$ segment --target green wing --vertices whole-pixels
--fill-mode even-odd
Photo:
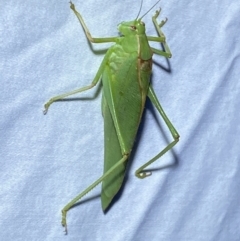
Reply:
[[[135,54],[129,54],[121,58],[117,57],[117,61],[110,61],[106,66],[102,76],[103,88],[103,99],[102,106],[104,121],[105,154],[104,159],[104,173],[121,159],[124,153],[129,155],[132,149],[142,114],[148,88],[150,72],[146,74],[141,75],[139,64],[136,52]],[[101,197],[103,210],[105,210],[121,187],[123,181],[126,164],[124,164],[111,173],[102,183],[102,192]],[[114,62],[114,66],[110,64]]]
[[[114,124],[110,110],[108,105],[104,96],[103,95],[102,106],[103,113],[104,119],[104,173],[112,167],[115,163],[121,159],[122,155],[121,149]],[[102,205],[102,209],[105,210],[109,205],[112,199],[121,187],[123,181],[126,165],[122,164],[121,166],[110,175],[102,182],[102,190],[101,195]]]

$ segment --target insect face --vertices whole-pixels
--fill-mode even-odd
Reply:
[[[140,20],[133,20],[135,21],[123,22],[118,25],[118,29],[120,33],[124,36],[132,35],[136,35],[145,34],[145,23]]]

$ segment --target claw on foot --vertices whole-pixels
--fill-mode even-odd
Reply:
[[[73,1],[68,2],[70,3],[70,7],[74,12],[75,10],[75,5],[71,2]]]
[[[65,227],[64,228],[64,232],[66,236],[68,233],[67,226],[66,224],[61,226]]]
[[[62,210],[62,222],[61,223],[64,228],[65,235],[69,234],[68,233],[67,227],[66,216],[66,211]]]
[[[160,29],[168,20],[168,18],[164,18],[166,19],[164,21],[163,19],[159,25]]]
[[[46,104],[44,106],[43,114],[46,115],[48,111],[49,106]]]
[[[139,173],[135,173],[135,174],[138,178],[143,179],[147,177],[152,175],[152,172],[147,172],[143,171]]]

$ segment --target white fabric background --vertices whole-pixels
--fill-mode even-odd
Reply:
[[[240,239],[240,217],[239,198],[240,174],[239,170],[240,154],[239,140],[240,132],[240,84],[239,80],[240,60],[240,2],[235,0],[209,1],[205,0],[181,1],[162,0],[143,20],[146,24],[148,35],[157,35],[150,18],[159,6],[163,7],[159,21],[168,16],[169,20],[163,29],[173,55],[169,62],[163,57],[154,57],[156,64],[153,69],[152,83],[164,109],[181,136],[180,141],[176,147],[151,167],[157,169],[150,178],[142,180],[135,178],[134,171],[157,153],[171,141],[171,137],[154,108],[148,103],[122,192],[118,199],[107,213],[103,214],[99,197],[101,189],[100,185],[84,198],[82,204],[71,209],[68,215],[69,233],[66,237],[60,224],[62,207],[101,175],[103,166],[103,122],[101,114],[101,91],[98,87],[68,101],[64,101],[53,104],[45,117],[42,113],[43,104],[52,96],[89,84],[92,80],[103,58],[102,51],[111,45],[107,44],[95,44],[92,51],[77,19],[70,9],[68,1],[17,1],[1,1],[0,16],[0,71],[1,87],[0,102],[1,106],[0,123],[1,140],[0,151],[1,160],[0,177],[0,232],[1,240],[101,240],[125,241],[129,240],[198,241],[234,241]],[[76,7],[82,14],[93,36],[117,36],[117,24],[123,21],[135,19],[141,1],[93,0],[84,1],[74,0]],[[156,1],[150,0],[143,3],[142,14],[146,12]]]

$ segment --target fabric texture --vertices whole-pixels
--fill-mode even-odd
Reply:
[[[68,236],[64,235],[61,225],[61,209],[73,198],[101,176],[103,168],[104,145],[103,122],[101,110],[101,84],[93,89],[53,104],[45,116],[42,112],[44,103],[51,97],[90,84],[96,73],[106,51],[111,44],[89,44],[82,28],[69,6],[68,1],[16,1],[1,1],[0,16],[0,83],[1,87],[0,102],[0,135],[1,139],[0,152],[0,198],[0,228],[1,240],[7,241],[36,240],[99,240],[130,241],[134,240],[193,241],[236,241],[240,239],[240,210],[239,206],[240,194],[240,153],[239,148],[240,124],[240,83],[239,79],[240,67],[240,2],[232,0],[212,1],[171,1],[161,0],[143,19],[149,36],[158,36],[150,19],[158,7],[162,8],[158,21],[168,18],[167,22],[162,29],[165,34],[173,56],[168,61],[163,57],[154,55],[152,85],[167,115],[181,136],[178,144],[162,158],[149,167],[153,171],[152,176],[142,180],[135,177],[135,170],[154,156],[172,140],[170,133],[152,104],[148,101],[141,125],[129,163],[123,188],[108,211],[104,214],[101,209],[101,184],[90,192],[68,214]],[[75,0],[76,9],[81,13],[93,37],[109,37],[118,35],[117,25],[121,22],[135,19],[140,8],[140,1],[94,0],[85,1]],[[147,12],[157,1],[144,1],[140,16]],[[156,48],[162,48],[159,43],[150,43]]]

